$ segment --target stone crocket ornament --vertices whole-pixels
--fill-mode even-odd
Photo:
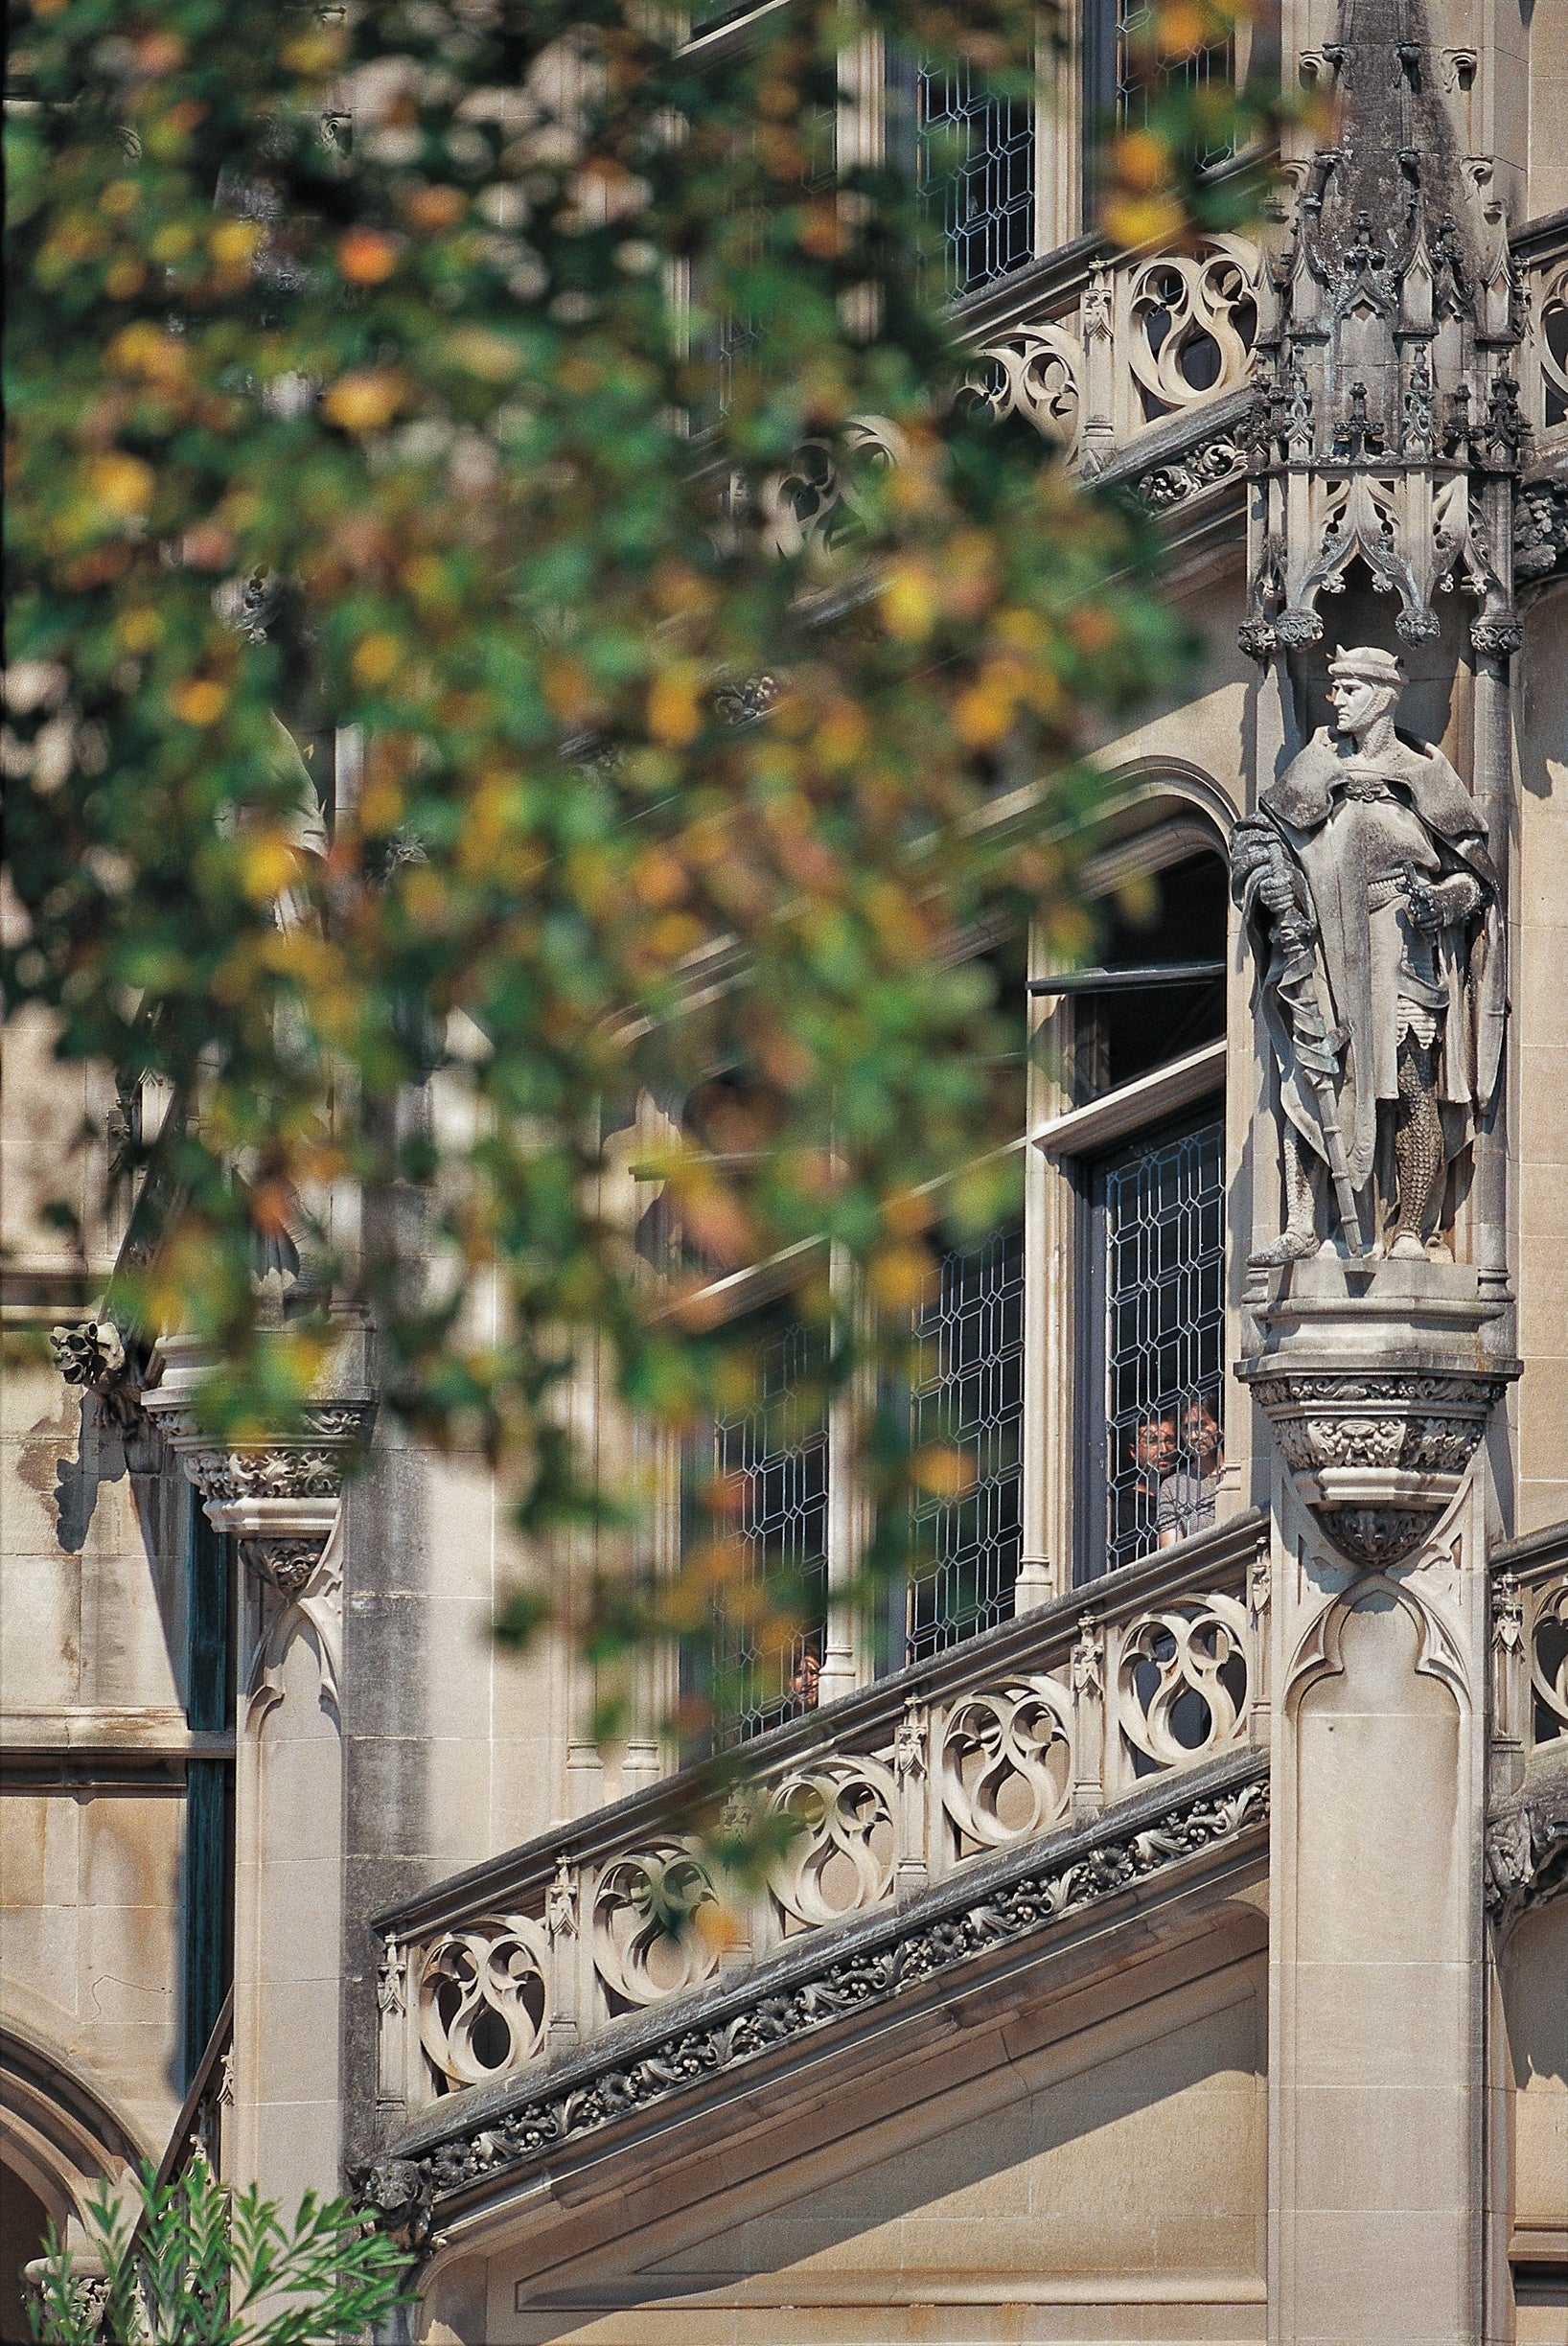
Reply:
[[[1405,678],[1393,654],[1368,646],[1337,653],[1329,668],[1336,726],[1321,728],[1234,831],[1232,882],[1259,962],[1261,1014],[1278,1068],[1286,1227],[1254,1260],[1273,1265],[1315,1254],[1337,1224],[1347,1253],[1360,1256],[1380,1227],[1379,1252],[1397,1259],[1423,1259],[1437,1247],[1449,1168],[1490,1106],[1499,1080],[1506,1009],[1502,906],[1480,815],[1447,758],[1395,732],[1394,715]]]

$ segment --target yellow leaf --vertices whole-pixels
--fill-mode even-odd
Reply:
[[[483,380],[498,383],[509,380],[519,372],[522,364],[522,355],[510,339],[497,333],[475,326],[459,329],[445,338],[444,351],[450,362]]]
[[[183,222],[172,222],[155,233],[149,247],[151,259],[166,264],[178,263],[191,252],[196,241],[194,230]]]
[[[975,1479],[973,1461],[964,1451],[954,1445],[933,1444],[917,1452],[911,1460],[911,1477],[917,1486],[940,1497],[954,1499],[970,1487]]]
[[[890,567],[882,585],[881,603],[884,620],[889,633],[903,641],[918,641],[931,632],[938,607],[931,573],[910,563]]]
[[[341,61],[348,45],[347,32],[335,27],[318,26],[296,35],[285,44],[280,53],[282,62],[291,72],[307,78],[322,78],[331,74]]]
[[[1152,243],[1167,243],[1179,238],[1187,222],[1182,205],[1172,196],[1134,197],[1114,194],[1107,196],[1101,206],[1102,224],[1114,241],[1124,247],[1134,248]]]
[[[246,838],[243,844],[241,861],[241,885],[245,895],[255,904],[269,903],[289,886],[297,872],[297,856],[288,840],[279,833],[260,832]]]
[[[237,267],[248,263],[263,236],[260,226],[252,221],[229,218],[218,223],[209,233],[209,242],[215,260],[224,267]]]
[[[351,432],[369,432],[383,427],[397,411],[404,395],[404,380],[396,371],[388,369],[353,370],[336,380],[322,401],[322,414]]]
[[[680,662],[656,678],[650,687],[648,702],[648,725],[655,739],[673,746],[682,746],[692,740],[701,728],[702,715],[697,696],[702,672],[695,662]]]
[[[875,1301],[889,1311],[912,1310],[923,1300],[931,1276],[931,1257],[923,1246],[901,1242],[876,1251],[867,1264],[867,1283]]]
[[[217,722],[226,707],[230,697],[227,687],[211,678],[196,678],[177,688],[172,697],[172,704],[176,715],[190,724],[204,727]]]
[[[372,687],[384,684],[396,671],[404,656],[404,648],[400,638],[389,631],[383,630],[372,632],[358,643],[352,656],[352,669],[357,680]]]
[[[116,635],[123,648],[133,655],[148,651],[160,638],[165,625],[161,615],[153,607],[140,606],[121,612],[116,624]]]
[[[156,480],[151,468],[140,459],[120,451],[109,451],[95,459],[88,473],[94,495],[102,506],[118,517],[141,517],[151,505]]]

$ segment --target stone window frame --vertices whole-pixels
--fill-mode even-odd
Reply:
[[[1082,1233],[1088,1207],[1080,1168],[1089,1159],[1223,1090],[1228,1233],[1224,1344],[1227,1447],[1216,1513],[1221,1523],[1244,1508],[1250,1483],[1250,1411],[1229,1367],[1241,1350],[1233,1250],[1237,1239],[1237,1173],[1247,1151],[1254,1100],[1234,1064],[1238,1039],[1251,1037],[1250,993],[1234,908],[1228,924],[1226,1032],[1222,1038],[1081,1108],[1070,1103],[1053,1062],[1070,1045],[1071,998],[1032,998],[1028,1014],[1029,1053],[1023,1130],[989,1156],[1018,1154],[1022,1160],[1025,1344],[1021,1506],[1022,1549],[1014,1597],[1015,1616],[1049,1601],[1073,1586],[1076,1488],[1086,1354],[1077,1326]],[[1089,894],[1105,895],[1136,874],[1156,872],[1201,850],[1225,857],[1237,810],[1211,774],[1188,761],[1166,757],[1135,760],[1108,771],[1102,822],[1110,837],[1083,868]],[[877,1626],[869,1608],[836,1595],[856,1576],[869,1530],[868,1506],[852,1471],[856,1414],[869,1396],[853,1383],[832,1400],[828,1414],[827,1621],[819,1697],[824,1705],[873,1682],[878,1674]],[[712,1316],[729,1322],[786,1294],[825,1262],[836,1294],[853,1309],[859,1305],[848,1257],[823,1241],[807,1241],[715,1280],[701,1294]],[[682,1533],[680,1445],[664,1437],[655,1460],[657,1492],[646,1552],[655,1575],[668,1579],[680,1566]],[[1030,823],[1037,792],[1027,785],[994,801],[982,819],[998,835]],[[1026,963],[1028,978],[1049,977],[1055,967],[1041,925],[1031,923]],[[677,1678],[673,1655],[653,1676],[673,1703]],[[977,933],[970,948],[982,953],[994,939]]]
[[[1249,982],[1237,950],[1237,920],[1233,907],[1227,925],[1226,1028],[1222,1038],[1080,1106],[1067,1088],[1076,1041],[1077,1012],[1072,996],[1034,997],[1031,1012],[1025,1223],[1026,1331],[1023,1554],[1015,1602],[1020,1613],[1062,1596],[1075,1584],[1082,1436],[1094,1351],[1083,1318],[1091,1199],[1087,1170],[1104,1152],[1222,1092],[1227,1220],[1224,1340],[1227,1448],[1216,1510],[1220,1522],[1242,1510],[1249,1483],[1250,1412],[1229,1368],[1241,1349],[1233,1266],[1237,1179],[1247,1147],[1253,1100],[1234,1065],[1237,1040],[1251,1034]],[[1158,872],[1202,850],[1225,858],[1236,810],[1210,774],[1181,759],[1137,760],[1108,775],[1107,844],[1083,868],[1088,894],[1102,897],[1133,876]],[[1049,978],[1059,966],[1043,954],[1030,978]]]

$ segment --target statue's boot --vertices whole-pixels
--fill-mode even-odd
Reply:
[[[1250,1255],[1250,1267],[1271,1267],[1312,1257],[1321,1250],[1322,1241],[1316,1230],[1312,1183],[1293,1130],[1288,1132],[1283,1153],[1286,1228],[1276,1240]]]
[[[1254,1252],[1248,1259],[1252,1267],[1275,1266],[1313,1256],[1321,1250],[1322,1241],[1314,1230],[1287,1225],[1285,1230],[1270,1244]]]

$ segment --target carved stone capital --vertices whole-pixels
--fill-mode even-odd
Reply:
[[[195,1408],[196,1388],[209,1363],[200,1348],[176,1338],[160,1346],[161,1377],[144,1398],[148,1414],[160,1425],[216,1529],[238,1537],[246,1562],[288,1594],[302,1586],[334,1528],[348,1468],[368,1439],[376,1405],[368,1399],[325,1395],[306,1405],[299,1430],[273,1438],[230,1442],[207,1430]]]
[[[1510,615],[1482,614],[1471,621],[1470,635],[1473,648],[1479,653],[1502,658],[1510,657],[1519,651],[1523,638],[1521,623]]]

